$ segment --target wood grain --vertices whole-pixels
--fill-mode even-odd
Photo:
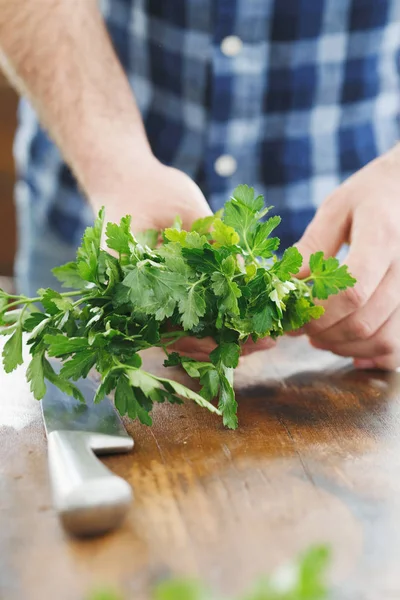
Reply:
[[[125,593],[125,599],[144,600],[155,581],[170,574],[194,574],[226,594],[240,591],[259,573],[266,573],[314,542],[330,543],[333,553],[331,578],[336,600],[388,600],[400,598],[400,575],[397,558],[400,551],[400,414],[399,379],[398,374],[354,372],[348,362],[310,348],[305,339],[283,340],[276,349],[245,358],[237,375],[240,428],[234,432],[223,429],[219,418],[192,404],[156,407],[153,428],[126,423],[137,444],[131,454],[106,458],[105,464],[132,484],[137,497],[121,530],[100,539],[73,540],[63,532],[51,508],[46,459],[46,442],[38,405],[30,396],[22,368],[10,376],[1,375],[0,425],[2,448],[0,454],[0,598],[8,600],[35,599],[83,600],[94,584],[111,584]],[[160,355],[150,352],[145,358],[147,369],[162,370]],[[180,371],[174,375],[183,381]]]

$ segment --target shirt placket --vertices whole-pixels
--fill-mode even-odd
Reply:
[[[218,208],[218,195],[226,189],[227,181],[236,171],[238,165],[237,160],[228,144],[228,129],[232,114],[232,110],[234,79],[234,59],[242,50],[242,41],[238,35],[236,25],[237,9],[235,0],[216,0],[214,4],[214,31],[212,43],[210,74],[210,94],[209,123],[207,141],[207,150],[205,160],[205,171],[210,202],[214,210]]]
[[[210,68],[209,121],[205,162],[205,173],[209,200],[212,208],[217,211],[237,183],[256,184],[258,179],[258,164],[260,159],[258,149],[263,109],[263,95],[265,90],[267,57],[261,49],[261,44],[265,48],[267,34],[267,16],[270,4],[270,0],[252,0],[250,10],[246,0],[216,0],[214,7],[214,28]],[[251,64],[254,56],[256,63],[255,67]],[[250,91],[246,95],[246,87]]]

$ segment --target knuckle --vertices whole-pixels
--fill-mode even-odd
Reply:
[[[396,344],[394,336],[386,334],[386,335],[380,337],[380,338],[377,342],[377,350],[378,354],[384,356],[389,355],[395,353],[396,349]]]
[[[399,241],[399,228],[397,219],[386,219],[380,226],[379,228],[382,239],[385,240],[385,243],[390,243],[394,241]]]
[[[358,309],[364,306],[368,299],[368,295],[365,289],[359,284],[352,288],[348,288],[343,294],[343,297],[347,305],[352,309]]]
[[[373,333],[373,329],[371,325],[368,321],[361,319],[357,318],[349,325],[348,330],[348,338],[352,340],[366,340],[371,337]]]
[[[333,212],[336,212],[337,208],[338,193],[333,193],[326,197],[324,201],[319,207],[317,211],[317,216],[324,218],[331,216]]]

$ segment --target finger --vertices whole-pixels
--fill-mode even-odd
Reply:
[[[298,337],[304,335],[305,333],[304,327],[302,327],[300,328],[295,330],[289,331],[285,334],[288,335],[290,337]]]
[[[400,262],[398,261],[391,265],[383,280],[379,285],[365,306],[360,308],[331,327],[327,329],[315,337],[315,339],[325,344],[338,344],[346,342],[351,342],[359,340],[365,340],[373,336],[391,316],[399,304],[400,292]]]
[[[202,360],[209,360],[209,354],[215,349],[216,345],[214,341],[211,337],[207,337],[202,339],[198,339],[193,337],[188,336],[182,338],[171,344],[170,348],[182,355],[194,357],[195,356],[202,356]]]
[[[346,262],[350,272],[357,280],[355,286],[344,291],[322,303],[325,309],[325,314],[319,319],[308,324],[305,328],[309,336],[318,335],[351,314],[365,306],[388,271],[393,258],[393,250],[388,248],[387,239],[385,239],[385,227],[381,225],[381,220],[377,211],[375,215],[370,210],[361,210],[353,215],[350,250]]]
[[[309,261],[311,254],[320,251],[324,252],[325,257],[335,256],[342,245],[347,239],[350,226],[349,210],[345,198],[344,192],[340,188],[336,192],[323,203],[316,213],[314,218],[305,231],[302,237],[296,245],[303,257],[303,265],[297,277],[301,278],[309,275]]]
[[[359,369],[379,369],[391,371],[395,370],[400,368],[400,353],[377,357],[373,359],[359,359],[354,361],[354,366]]]
[[[273,348],[276,344],[276,341],[272,339],[267,337],[259,340],[255,342],[250,338],[246,343],[242,345],[241,350],[241,355],[246,355],[251,354],[255,352],[262,351]]]
[[[185,352],[180,352],[178,353],[186,358],[189,358],[199,362],[210,362],[209,355],[207,354],[197,352],[193,351],[189,351]]]
[[[372,337],[366,340],[346,343],[334,344],[326,344],[316,339],[311,338],[311,344],[318,348],[328,350],[341,356],[346,356],[356,358],[360,358],[373,359],[377,357],[400,353],[400,307],[397,307],[394,313]]]

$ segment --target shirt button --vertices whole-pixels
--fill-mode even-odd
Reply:
[[[220,47],[222,52],[226,56],[232,57],[237,55],[241,52],[243,45],[242,40],[238,36],[233,35],[225,37],[222,41]]]
[[[237,168],[237,161],[233,156],[229,155],[221,155],[215,160],[214,167],[217,174],[222,177],[230,177],[236,172]]]

